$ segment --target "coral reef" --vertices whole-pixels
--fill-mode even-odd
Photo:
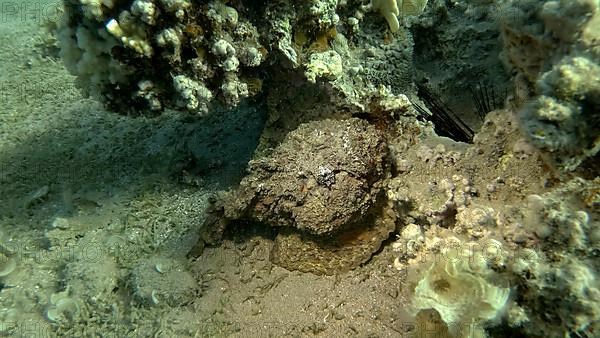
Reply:
[[[205,246],[220,243],[228,230],[261,225],[272,231],[270,260],[283,268],[324,275],[346,272],[366,263],[393,234],[394,266],[409,285],[406,296],[416,317],[436,313],[441,331],[456,337],[519,336],[564,337],[570,335],[595,336],[599,330],[600,304],[598,249],[600,244],[598,158],[600,147],[600,51],[598,45],[600,12],[598,0],[533,0],[427,1],[374,0],[368,5],[359,0],[286,2],[151,0],[124,1],[65,0],[65,15],[57,33],[63,59],[83,92],[100,99],[116,112],[138,114],[179,108],[202,116],[237,106],[250,96],[266,106],[267,118],[258,147],[239,186],[215,197],[199,234],[198,255]],[[116,269],[117,256],[113,252],[85,267],[76,256],[61,269],[67,285],[49,298],[47,318],[61,324],[82,316],[90,306],[108,306],[102,300],[122,277]],[[160,256],[135,260],[125,280],[137,305],[180,307],[200,292],[193,277],[177,260]],[[444,109],[432,109],[421,103],[437,100],[435,92],[447,100],[469,133],[459,140],[436,135],[436,124],[457,129],[439,116]],[[54,246],[70,230],[69,220],[57,218],[47,236]],[[15,265],[9,253],[1,252],[0,260],[12,276]],[[31,196],[31,205],[47,197],[47,185]],[[90,230],[82,243],[89,242],[96,234]],[[423,94],[425,83],[437,90]],[[84,287],[92,279],[99,281],[96,287]],[[502,93],[511,90],[501,109]]]
[[[562,1],[502,1],[500,5],[500,18],[504,44],[504,58],[515,74],[515,104],[522,107],[520,117],[522,128],[530,141],[546,153],[554,166],[563,171],[574,171],[582,162],[595,156],[600,149],[599,128],[600,89],[596,80],[600,74],[600,55],[597,45],[600,29],[600,6],[597,1],[590,0]]]
[[[569,332],[592,335],[600,329],[600,284],[596,276],[600,271],[597,260],[597,250],[600,246],[600,222],[598,218],[598,203],[597,198],[600,187],[600,180],[588,181],[578,178],[565,183],[565,185],[542,195],[531,195],[528,199],[528,204],[524,209],[524,226],[534,232],[539,239],[539,243],[535,246],[536,252],[524,252],[521,257],[513,262],[512,269],[518,277],[520,296],[517,302],[526,317],[510,324],[517,326],[521,326],[526,334],[553,337],[563,336]]]
[[[259,41],[258,29],[234,9],[219,1],[202,4],[185,1],[122,1],[92,2],[67,0],[65,4],[65,14],[57,32],[61,55],[67,67],[77,78],[77,83],[84,93],[97,98],[124,114],[145,111],[158,112],[166,108],[178,108],[205,115],[214,99],[218,98],[227,106],[237,105],[241,99],[257,93],[261,81],[254,69],[265,61],[266,51]]]
[[[411,290],[414,312],[436,309],[441,321],[440,334],[446,330],[455,337],[480,337],[489,332],[520,334],[531,336],[561,337],[571,333],[589,335],[597,330],[598,284],[595,277],[599,272],[593,256],[598,247],[598,180],[573,179],[547,191],[546,185],[553,172],[544,172],[540,163],[542,156],[527,146],[520,134],[516,117],[507,116],[504,111],[489,114],[473,145],[453,151],[443,151],[451,141],[428,137],[424,143],[436,142],[437,146],[414,144],[403,152],[394,152],[400,175],[392,179],[387,192],[401,221],[405,222],[393,247],[400,253],[393,266],[406,272],[414,285]],[[462,178],[455,174],[468,172],[476,175]],[[541,180],[537,183],[527,178],[538,176]],[[486,170],[477,166],[486,163]],[[394,147],[405,148],[400,142]],[[469,309],[480,308],[473,314]],[[506,327],[500,324],[504,317]],[[429,179],[424,183],[419,177]],[[509,285],[511,296],[507,298]]]
[[[504,216],[503,211],[512,215],[512,203],[518,203],[529,194],[541,191],[542,185],[538,182],[525,181],[524,177],[535,176],[544,177],[541,171],[535,172],[540,160],[535,153],[519,158],[512,156],[513,145],[522,142],[514,119],[507,110],[489,113],[482,129],[476,136],[472,146],[436,136],[430,130],[424,130],[416,141],[408,142],[400,138],[391,141],[397,174],[387,186],[387,196],[393,203],[399,222],[399,236],[392,246],[399,254],[393,265],[405,274],[411,284],[409,288],[413,311],[419,317],[433,309],[439,316],[440,324],[432,324],[430,319],[419,325],[421,330],[433,327],[439,335],[445,332],[454,337],[485,337],[485,330],[499,324],[510,306],[509,289],[512,279],[503,273],[517,243],[528,243],[528,237],[516,229],[511,231],[518,223],[511,217]]]
[[[320,121],[304,124],[289,134],[287,138],[267,157],[251,161],[249,167],[250,174],[243,179],[236,193],[235,202],[225,208],[225,216],[232,218],[249,218],[274,226],[288,226],[317,235],[330,234],[362,219],[377,201],[381,191],[382,181],[386,177],[385,152],[385,143],[381,133],[364,121],[356,119],[338,121],[332,120]]]
[[[202,3],[182,1],[127,1],[95,2],[65,0],[65,14],[57,30],[61,56],[68,70],[77,77],[77,83],[84,93],[102,101],[113,111],[129,114],[157,114],[166,109],[178,109],[204,115],[214,106],[236,107],[244,98],[258,95],[266,83],[275,88],[281,76],[288,83],[299,71],[310,82],[328,83],[341,106],[360,112],[369,112],[364,102],[377,95],[379,83],[411,92],[410,82],[412,43],[410,32],[403,27],[395,29],[400,37],[383,46],[380,42],[385,29],[380,25],[371,27],[371,21],[380,19],[370,15],[366,28],[358,29],[369,9],[358,2],[314,1],[293,5],[286,1],[277,1],[266,4],[243,1],[228,3],[218,0]],[[419,2],[411,12],[422,11],[425,3]],[[403,7],[410,8],[408,0]]]

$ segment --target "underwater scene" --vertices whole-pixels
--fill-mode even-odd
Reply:
[[[501,337],[588,338],[600,336],[600,0],[0,0],[0,337],[357,337],[468,338]]]

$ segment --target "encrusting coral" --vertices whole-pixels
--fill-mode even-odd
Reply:
[[[597,80],[600,75],[600,52],[597,46],[597,42],[600,36],[600,4],[596,0],[556,1],[518,1],[506,0],[499,3],[501,29],[505,46],[503,56],[508,66],[516,73],[514,102],[520,110],[520,119],[523,131],[532,143],[545,153],[553,166],[562,171],[572,171],[578,168],[583,162],[592,158],[600,151],[600,113],[600,88]]]
[[[265,60],[266,50],[259,41],[259,34],[255,26],[222,1],[212,1],[207,4],[198,4],[183,0],[173,1],[120,0],[100,2],[65,0],[65,14],[57,30],[60,53],[68,70],[77,76],[77,83],[84,93],[107,103],[112,109],[126,113],[137,113],[149,111],[155,114],[166,108],[179,108],[202,115],[207,113],[216,97],[227,106],[235,106],[244,98],[258,94],[261,81],[254,71]]]

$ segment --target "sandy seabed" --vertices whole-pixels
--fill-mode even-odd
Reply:
[[[336,276],[321,276],[289,271],[271,264],[268,258],[273,239],[267,231],[253,229],[231,236],[219,247],[206,249],[199,258],[189,259],[185,256],[197,241],[196,231],[203,221],[208,198],[216,191],[226,188],[239,180],[260,131],[256,109],[243,108],[225,128],[218,117],[202,121],[190,120],[175,113],[168,113],[156,119],[123,117],[106,111],[97,102],[82,97],[59,59],[45,55],[43,47],[46,36],[40,27],[40,17],[28,17],[22,11],[39,6],[47,16],[58,3],[37,2],[13,11],[4,6],[3,19],[0,23],[0,91],[0,249],[16,261],[16,269],[0,281],[0,335],[15,337],[67,336],[72,337],[180,337],[229,336],[252,337],[321,335],[326,336],[397,337],[411,334],[414,325],[408,314],[402,275],[391,266],[395,255],[388,245],[364,267]],[[190,157],[206,161],[202,178],[190,178],[184,174]],[[225,132],[236,126],[246,126],[247,134]]]

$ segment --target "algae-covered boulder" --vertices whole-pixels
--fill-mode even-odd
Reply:
[[[386,171],[385,162],[386,148],[382,134],[367,122],[359,119],[349,119],[340,121],[332,120],[317,121],[304,124],[289,134],[282,144],[268,156],[251,161],[249,168],[250,174],[242,181],[238,190],[225,206],[225,216],[232,219],[244,218],[258,221],[273,226],[283,226],[292,227],[316,235],[330,234],[340,230],[363,218],[375,203],[381,190]]]
[[[368,260],[395,228],[395,217],[382,191],[390,169],[386,162],[387,146],[382,133],[366,121],[356,118],[342,120],[323,120],[302,124],[295,130],[289,133],[282,143],[267,155],[249,162],[249,173],[242,181],[239,187],[216,202],[204,226],[203,240],[209,243],[219,239],[226,225],[233,223],[244,226],[249,223],[260,223],[276,228],[280,228],[271,253],[271,261],[290,270],[297,270],[319,274],[331,274],[355,268]]]

